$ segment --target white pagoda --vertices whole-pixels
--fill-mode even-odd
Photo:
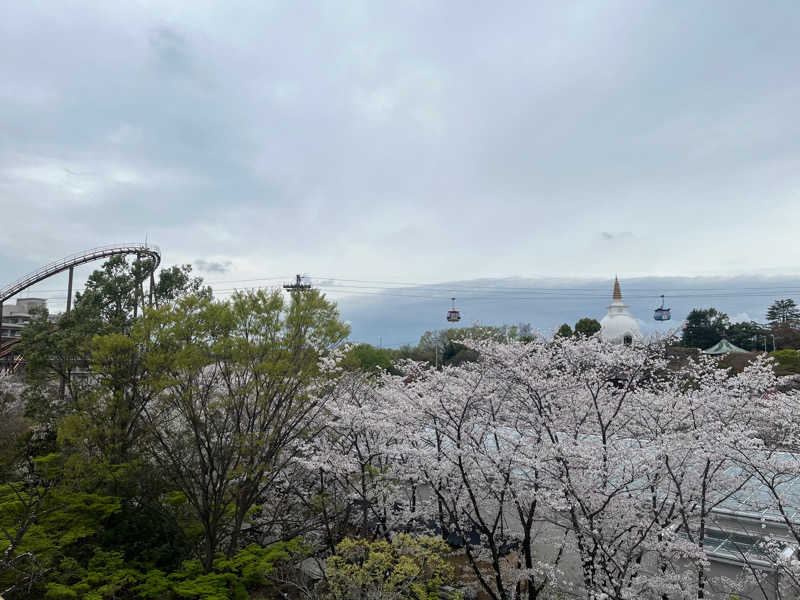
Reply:
[[[628,308],[623,301],[619,282],[617,277],[615,277],[612,300],[612,304],[608,306],[608,313],[601,321],[601,326],[600,335],[603,340],[618,343],[629,345],[635,342],[641,341],[643,337],[640,331],[636,319],[629,313]]]

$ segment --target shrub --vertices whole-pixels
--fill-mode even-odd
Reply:
[[[381,541],[370,542],[362,539],[347,538],[336,546],[336,554],[329,558],[326,565],[326,574],[328,582],[328,596],[335,600],[360,600],[368,598],[427,600],[437,600],[440,587],[454,580],[454,567],[446,561],[445,555],[451,550],[441,538],[425,537],[414,538],[405,534],[398,534],[391,542]]]

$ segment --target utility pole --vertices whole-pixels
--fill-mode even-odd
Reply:
[[[304,282],[303,276],[297,273],[296,278],[294,283],[285,284],[281,287],[291,292],[306,291],[311,289],[311,284]]]

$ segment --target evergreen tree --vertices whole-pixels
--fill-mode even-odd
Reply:
[[[790,299],[779,299],[772,304],[766,313],[766,317],[769,323],[774,326],[781,325],[788,325],[794,327],[800,324],[800,312],[794,300]]]
[[[574,331],[577,336],[579,334],[588,337],[590,337],[600,331],[601,327],[600,323],[595,319],[586,317],[581,319],[575,324]]]
[[[710,347],[719,342],[730,324],[728,315],[718,311],[714,308],[706,309],[693,309],[687,317],[683,331],[681,342],[683,346],[705,349]]]
[[[763,335],[763,327],[754,321],[749,322],[743,322],[731,324],[726,331],[726,335],[730,342],[743,349],[752,351],[757,349],[757,344],[754,338]]]
[[[555,335],[559,337],[572,337],[573,333],[572,329],[567,323],[563,323],[558,330]]]

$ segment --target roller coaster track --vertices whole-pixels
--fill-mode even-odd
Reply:
[[[14,351],[14,346],[15,346],[22,341],[21,338],[15,338],[0,344],[0,359],[1,359],[13,353]],[[60,328],[57,324],[47,333],[51,334],[59,330]]]
[[[15,345],[21,341],[21,339],[17,338],[5,342],[0,345],[0,358],[4,357],[8,355],[12,352]]]
[[[147,257],[152,259],[152,265],[142,277],[151,276],[159,265],[161,260],[160,250],[157,246],[137,243],[127,243],[93,248],[79,253],[73,254],[48,264],[33,272],[28,274],[0,290],[0,326],[2,323],[3,303],[10,298],[30,287],[52,276],[65,271],[70,271],[67,305],[67,313],[70,309],[72,290],[72,272],[75,266],[120,255],[135,255],[139,257]],[[16,338],[0,344],[0,359],[7,359],[14,351],[14,347],[20,340]],[[22,357],[18,356],[9,367],[0,372],[0,377],[16,370],[22,362]],[[58,330],[57,325],[50,333]]]
[[[148,276],[159,266],[161,259],[160,249],[156,246],[137,243],[113,245],[94,248],[65,257],[57,261],[48,264],[5,287],[0,289],[0,305],[10,298],[24,290],[52,276],[86,263],[119,255],[133,255],[149,257],[153,259],[152,269],[144,276]]]

